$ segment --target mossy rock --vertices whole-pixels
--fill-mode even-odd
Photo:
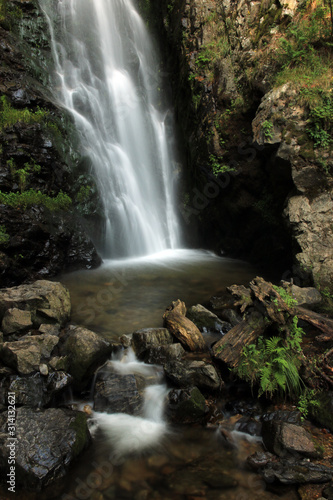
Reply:
[[[310,408],[310,416],[322,426],[329,429],[333,433],[333,392],[322,392],[317,398],[319,405],[315,407]]]

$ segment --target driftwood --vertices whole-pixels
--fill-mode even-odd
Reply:
[[[333,320],[325,317],[321,315],[310,310],[306,309],[302,307],[295,307],[293,311],[296,316],[300,319],[305,321],[312,326],[321,331],[326,335],[321,339],[317,337],[318,340],[333,340]]]
[[[243,349],[244,346],[254,343],[259,336],[264,332],[266,325],[262,316],[258,313],[253,313],[245,320],[244,320],[234,327],[227,333],[213,346],[212,353],[214,358],[224,362],[230,367],[234,368],[238,366]]]
[[[174,335],[181,343],[184,347],[191,351],[205,351],[207,348],[203,337],[200,331],[194,323],[185,316],[186,312],[186,308],[184,302],[177,300],[168,307],[163,316],[164,323],[164,327],[168,329],[172,335]]]

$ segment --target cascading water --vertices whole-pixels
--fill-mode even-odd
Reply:
[[[81,139],[83,154],[89,156],[93,165],[105,211],[106,225],[103,249],[104,256],[110,258],[146,255],[179,247],[179,229],[174,207],[174,183],[175,163],[171,145],[173,140],[168,131],[169,111],[159,111],[159,94],[158,61],[144,24],[131,0],[39,0],[49,24],[57,79],[57,100],[73,114]]]

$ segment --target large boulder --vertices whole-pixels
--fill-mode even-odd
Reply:
[[[279,459],[281,460],[269,462],[260,472],[266,483],[270,484],[274,482],[278,482],[289,485],[293,484],[316,483],[325,483],[331,480],[333,475],[333,468],[323,465],[310,462],[306,460],[298,461],[287,459]]]
[[[177,300],[168,307],[163,316],[164,321],[164,325],[182,344],[187,350],[194,351],[206,351],[206,345],[203,337],[196,325],[185,316],[186,312],[186,308],[184,302]]]
[[[26,489],[40,490],[54,481],[64,476],[72,462],[83,450],[88,444],[90,437],[87,425],[86,417],[84,413],[70,410],[51,408],[44,410],[23,407],[16,410],[16,441],[11,439],[7,431],[7,421],[2,424],[0,439],[0,466],[5,479],[8,472],[8,456],[11,450],[15,453],[16,459],[15,467],[17,486]]]
[[[7,329],[8,327],[9,316],[14,314],[12,310],[15,309],[30,312],[31,318],[31,322],[36,329],[42,324],[57,324],[64,325],[69,321],[71,310],[71,305],[69,292],[65,286],[58,282],[53,282],[45,280],[38,280],[32,284],[13,287],[0,290],[0,318]]]
[[[68,371],[74,378],[75,382],[79,384],[89,377],[97,366],[105,361],[112,351],[112,347],[110,343],[99,336],[95,333],[83,327],[70,325],[67,329],[67,338],[64,344],[61,348],[61,354],[68,357],[69,363]]]
[[[50,359],[51,353],[60,340],[57,336],[45,334],[40,335],[26,336],[19,341],[5,342],[0,351],[0,358],[4,364],[14,369],[21,375],[28,375],[38,370],[41,363]]]

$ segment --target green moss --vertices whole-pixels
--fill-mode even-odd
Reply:
[[[87,418],[85,413],[81,412],[77,412],[77,415],[74,421],[68,426],[75,431],[76,435],[75,442],[72,448],[73,456],[75,457],[79,455],[83,450],[86,446],[88,441],[88,437]]]
[[[43,206],[47,208],[52,211],[64,210],[68,210],[72,202],[71,198],[66,194],[61,191],[54,197],[51,197],[45,194],[40,191],[35,191],[34,189],[30,189],[21,193],[12,192],[6,193],[0,192],[0,204],[2,204],[16,208],[21,208],[25,209],[34,205]]]
[[[0,245],[6,245],[8,243],[9,239],[9,235],[7,234],[6,229],[4,225],[0,225]]]
[[[312,418],[316,420],[319,424],[333,432],[333,397],[332,393],[324,392],[318,394],[316,398],[319,404],[315,407],[311,407],[309,413]]]

